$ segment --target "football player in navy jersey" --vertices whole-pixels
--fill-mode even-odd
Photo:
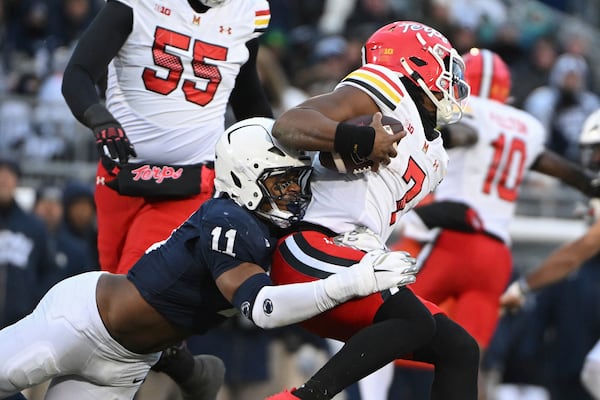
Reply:
[[[272,110],[260,83],[256,66],[258,39],[267,28],[270,20],[269,3],[265,0],[172,0],[166,1],[108,0],[79,40],[64,74],[62,92],[74,116],[93,132],[99,154],[94,197],[97,209],[99,262],[102,270],[125,274],[152,243],[162,240],[204,202],[212,197],[214,190],[214,145],[224,130],[226,109],[229,104],[237,120],[258,116],[272,117]],[[199,355],[193,358],[187,347],[178,344],[164,352],[163,357],[152,369],[166,373],[178,383],[185,400],[206,400],[202,393],[203,370],[222,368],[222,363],[213,357]],[[107,73],[105,102],[95,87]]]
[[[46,399],[131,399],[164,349],[191,335],[204,333],[239,311],[261,328],[272,328],[296,323],[328,310],[345,301],[414,282],[416,272],[415,261],[402,252],[372,251],[344,271],[314,282],[274,286],[267,273],[279,231],[288,227],[302,217],[309,198],[310,160],[305,154],[288,151],[269,135],[273,120],[254,118],[235,124],[226,131],[217,144],[215,165],[217,197],[206,202],[165,240],[151,247],[126,275],[97,271],[81,274],[61,281],[46,294],[32,314],[0,331],[0,399],[52,378]],[[240,129],[252,124],[255,129]]]

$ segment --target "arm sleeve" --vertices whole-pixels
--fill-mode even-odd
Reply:
[[[306,320],[332,308],[353,298],[367,295],[381,290],[377,285],[373,266],[369,264],[377,259],[377,254],[375,260],[371,257],[363,257],[364,263],[360,262],[349,267],[340,272],[331,274],[326,278],[308,282],[274,285],[266,274],[258,274],[254,275],[241,284],[234,295],[233,302],[234,306],[261,328],[268,329],[286,326]]]
[[[65,70],[62,85],[62,93],[73,115],[81,122],[85,124],[83,117],[84,113],[90,106],[101,102],[95,85],[105,76],[107,67],[110,62],[115,56],[126,40],[132,29],[133,21],[133,10],[119,1],[109,0],[97,15],[80,39]]]
[[[250,54],[248,60],[241,68],[236,80],[235,86],[230,97],[230,103],[236,118],[238,121],[244,119],[252,117],[273,117],[272,109],[268,101],[257,72],[256,62],[259,46],[258,39],[254,39],[246,43]]]

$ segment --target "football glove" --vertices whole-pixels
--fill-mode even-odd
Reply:
[[[124,130],[117,120],[115,119],[105,107],[99,104],[96,104],[89,107],[85,112],[83,118],[87,126],[92,129],[96,140],[96,144],[98,153],[101,157],[106,155],[105,148],[107,149],[109,154],[112,159],[118,159],[121,164],[127,164],[130,156],[136,157],[137,153],[127,137]]]
[[[500,299],[500,305],[503,307],[513,311],[520,309],[525,305],[526,297],[531,291],[524,277],[523,277],[518,280],[512,282],[501,296]]]
[[[392,252],[380,250],[375,250],[365,254],[361,261],[349,267],[344,271],[330,276],[324,280],[326,293],[331,298],[343,301],[355,297],[362,297],[392,288],[406,285],[416,282],[416,273],[420,270],[416,265],[416,260],[407,253],[400,251]]]

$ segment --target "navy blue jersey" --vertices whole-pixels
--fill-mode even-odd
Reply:
[[[277,239],[269,233],[268,226],[252,213],[226,198],[208,200],[178,228],[171,235],[166,242],[144,255],[129,271],[128,278],[138,289],[144,299],[173,324],[196,333],[202,333],[212,328],[228,317],[235,314],[232,304],[226,300],[216,286],[215,281],[221,274],[245,262],[254,263],[268,270]]]

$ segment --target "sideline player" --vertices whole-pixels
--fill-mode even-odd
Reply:
[[[372,148],[379,138],[382,114],[399,120],[404,126],[406,136],[397,144],[397,151],[374,159],[381,162],[377,170],[357,175],[343,175],[322,166],[316,157],[311,201],[298,231],[281,240],[274,255],[271,276],[276,285],[297,282],[316,282],[346,268],[361,258],[363,251],[383,247],[397,220],[437,186],[444,176],[448,159],[440,134],[435,128],[438,120],[455,123],[461,117],[461,103],[468,95],[468,86],[462,79],[464,63],[449,41],[436,30],[417,22],[399,21],[380,28],[365,42],[363,65],[345,77],[332,92],[312,98],[281,115],[275,124],[273,134],[287,146],[309,150],[336,151],[344,157],[373,158]],[[408,289],[402,288],[391,293],[377,294],[344,304],[302,323],[305,328],[319,336],[341,340],[346,343],[324,367],[299,388],[277,394],[268,399],[324,400],[332,398],[344,388],[395,359],[412,354],[413,358],[436,364],[436,376],[432,386],[432,399],[477,399],[478,347],[466,331],[449,319],[433,304],[425,304]],[[342,122],[361,115],[375,115],[372,127],[358,127]]]
[[[97,209],[99,260],[102,270],[125,274],[151,244],[164,239],[205,201],[212,196],[214,189],[214,145],[224,129],[226,108],[229,102],[237,119],[273,115],[259,80],[256,68],[258,38],[268,27],[270,14],[268,1],[262,0],[178,0],[161,3],[137,0],[108,0],[79,41],[64,74],[63,95],[74,116],[93,131],[100,156],[96,178],[95,201]],[[166,373],[180,385],[184,395],[203,392],[201,370],[222,367],[213,357],[198,356],[194,359],[185,346],[174,346],[167,351],[154,369]],[[105,106],[95,87],[108,69]]]
[[[510,285],[500,298],[500,306],[511,309],[520,308],[524,304],[526,295],[565,278],[583,264],[588,262],[597,265],[599,261],[600,249],[600,201],[597,197],[590,200],[590,212],[593,222],[584,235],[573,241],[563,245],[551,253],[538,267]],[[586,118],[579,140],[581,151],[581,160],[583,165],[600,174],[600,111],[599,109]],[[600,339],[586,357],[581,373],[582,383],[594,398],[600,398]]]
[[[272,232],[278,228],[286,228],[301,217],[309,200],[309,179],[312,168],[308,157],[286,149],[274,142],[267,129],[244,130],[238,128],[254,123],[252,119],[231,127],[216,146],[216,188],[222,196],[206,202],[164,241],[156,244],[132,268],[127,275],[94,271],[63,280],[49,291],[30,315],[0,331],[0,399],[52,378],[46,399],[131,399],[162,350],[192,334],[204,333],[239,311],[261,328],[273,328],[296,323],[358,296],[364,296],[415,281],[414,260],[402,252],[372,251],[340,273],[319,281],[274,287],[267,273],[277,240]]]
[[[392,248],[405,248],[405,241],[411,239],[427,242],[418,257],[421,268],[418,281],[410,288],[418,295],[437,304],[449,304],[448,315],[468,331],[477,341],[483,352],[488,347],[498,321],[499,298],[509,282],[513,263],[510,247],[509,224],[513,217],[523,178],[529,170],[552,176],[588,195],[599,194],[599,188],[594,182],[594,174],[544,148],[546,135],[542,124],[528,113],[506,104],[510,93],[511,80],[509,68],[498,55],[486,49],[472,49],[464,58],[466,66],[465,78],[471,87],[471,95],[464,117],[459,124],[445,126],[442,130],[451,161],[446,177],[434,192],[434,202],[416,208],[403,219],[404,230],[400,241]]]

